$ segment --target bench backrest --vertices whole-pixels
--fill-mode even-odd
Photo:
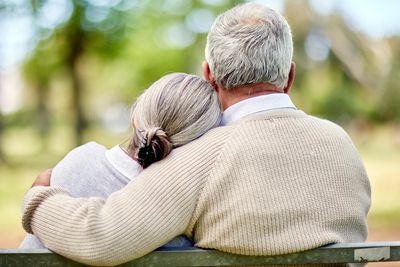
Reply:
[[[373,242],[369,243],[343,243],[330,245],[307,251],[285,255],[277,256],[244,256],[225,253],[213,250],[206,250],[194,248],[176,249],[171,248],[167,249],[159,249],[143,257],[124,264],[123,266],[198,266],[241,266],[275,264],[277,265],[290,264],[304,264],[353,263],[376,262],[400,261],[400,242]],[[63,266],[68,267],[85,266],[53,253],[45,249],[28,250],[16,249],[0,249],[0,266]]]

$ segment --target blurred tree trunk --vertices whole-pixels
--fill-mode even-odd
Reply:
[[[49,87],[47,83],[48,82],[42,81],[37,88],[38,96],[38,104],[37,108],[38,112],[38,125],[41,142],[42,150],[46,150],[47,146],[47,141],[50,125],[50,117],[47,103],[48,101]]]
[[[3,150],[3,139],[4,125],[4,123],[2,111],[0,106],[0,163],[5,162],[5,156]],[[1,97],[2,85],[2,77],[0,72],[0,95]]]
[[[4,128],[3,117],[1,111],[0,112],[0,163],[4,163],[6,161],[5,156],[3,150],[3,134]]]
[[[4,160],[4,156],[2,142],[3,144],[2,140],[4,127],[3,121],[3,117],[1,111],[0,112],[0,161],[3,161]]]
[[[68,72],[71,79],[72,85],[72,104],[74,116],[75,141],[76,145],[81,145],[83,141],[83,135],[87,125],[86,119],[84,115],[83,109],[82,92],[83,87],[79,76],[78,63],[79,58],[82,56],[83,50],[84,33],[82,31],[79,27],[72,27],[70,34],[70,50],[67,57],[68,68]]]

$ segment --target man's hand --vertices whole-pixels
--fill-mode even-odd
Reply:
[[[50,184],[52,169],[47,169],[38,175],[35,181],[33,182],[32,187],[37,186],[49,186]]]

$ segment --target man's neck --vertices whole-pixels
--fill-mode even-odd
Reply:
[[[225,110],[231,106],[243,100],[259,96],[277,93],[284,93],[283,89],[281,89],[273,85],[266,83],[258,83],[260,84],[255,84],[240,86],[233,88],[229,90],[223,89],[219,89],[218,93],[222,105],[222,109]]]

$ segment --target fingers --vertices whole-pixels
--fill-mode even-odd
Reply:
[[[32,187],[37,186],[49,186],[50,184],[51,177],[52,171],[52,169],[47,169],[39,174],[35,180],[32,185]]]

